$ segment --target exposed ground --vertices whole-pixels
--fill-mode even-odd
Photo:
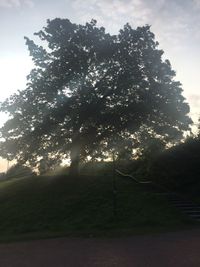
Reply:
[[[26,242],[7,244],[0,244],[0,266],[5,267],[91,267],[171,267],[200,267],[200,230],[191,230],[189,231],[184,231],[171,233],[142,236],[135,236],[127,238],[106,239],[84,238],[68,238],[50,239]]]

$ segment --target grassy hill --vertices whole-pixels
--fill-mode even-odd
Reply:
[[[162,229],[171,229],[183,227],[188,223],[183,216],[177,213],[168,203],[164,198],[147,191],[142,187],[134,183],[130,180],[120,177],[116,177],[117,195],[116,215],[113,214],[113,191],[112,176],[80,176],[79,178],[61,175],[63,176],[40,176],[14,179],[0,182],[0,240],[2,240],[24,235],[35,237],[66,235],[118,235],[124,233],[133,233],[155,231]]]

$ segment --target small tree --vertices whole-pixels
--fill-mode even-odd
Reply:
[[[128,23],[120,30],[118,35],[111,35],[105,32],[104,28],[97,27],[95,19],[84,25],[75,24],[66,19],[47,20],[47,26],[41,31],[35,34],[43,42],[44,46],[36,45],[31,39],[25,38],[31,56],[35,64],[35,68],[29,74],[26,89],[18,92],[1,104],[1,111],[9,113],[10,118],[1,129],[2,142],[0,147],[2,156],[9,159],[16,158],[20,162],[26,162],[35,166],[42,157],[57,159],[71,157],[71,172],[77,174],[79,163],[81,158],[101,156],[105,151],[113,150],[113,146],[120,147],[124,140],[133,138],[143,125],[160,136],[168,142],[182,137],[183,131],[187,130],[191,121],[187,115],[189,111],[189,107],[182,95],[181,84],[174,80],[175,74],[168,60],[162,61],[163,51],[158,49],[158,44],[154,39],[154,35],[150,30],[149,26],[139,27],[133,30]]]

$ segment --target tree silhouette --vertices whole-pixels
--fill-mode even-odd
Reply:
[[[103,27],[98,28],[95,19],[84,25],[73,24],[67,19],[61,19],[47,20],[47,26],[36,34],[44,45],[38,45],[25,36],[26,42],[35,66],[28,76],[26,89],[14,94],[1,105],[1,111],[9,113],[10,118],[1,129],[1,135],[3,139],[1,143],[1,155],[10,159],[14,158],[23,163],[27,162],[34,167],[42,158],[47,157],[53,160],[71,157],[71,172],[77,174],[79,161],[87,156],[98,157],[104,153],[118,148],[127,140],[136,140],[138,132],[144,127],[167,142],[180,139],[184,131],[187,130],[191,121],[187,115],[189,111],[189,107],[182,95],[181,84],[174,80],[175,74],[168,60],[162,61],[163,51],[158,49],[158,44],[154,39],[154,35],[150,30],[149,26],[139,27],[135,30],[127,23],[117,36],[108,34]]]

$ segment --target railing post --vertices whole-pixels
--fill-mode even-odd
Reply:
[[[115,219],[117,215],[117,192],[116,179],[115,168],[116,170],[115,157],[114,150],[112,155],[113,157],[113,173],[112,177],[113,175],[112,179],[113,195],[113,215]]]

